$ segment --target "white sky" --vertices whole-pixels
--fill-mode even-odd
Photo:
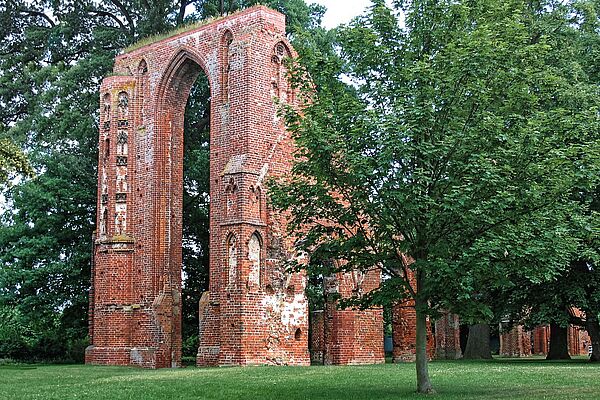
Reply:
[[[366,8],[371,5],[371,0],[308,0],[307,3],[317,3],[325,6],[327,9],[323,19],[323,25],[329,29],[337,26],[342,23],[347,23],[354,17],[363,13]]]

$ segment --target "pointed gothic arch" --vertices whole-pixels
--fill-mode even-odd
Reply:
[[[198,351],[198,365],[253,364],[273,364],[285,360],[292,364],[306,365],[309,361],[306,339],[294,337],[295,330],[307,331],[307,310],[298,293],[290,299],[276,290],[266,295],[261,287],[262,271],[284,263],[292,245],[284,240],[285,220],[261,203],[266,197],[260,184],[265,174],[276,176],[287,173],[293,149],[288,139],[282,140],[283,125],[276,123],[277,106],[267,88],[270,81],[270,58],[277,43],[285,43],[285,18],[280,14],[261,5],[117,56],[113,75],[104,79],[101,88],[101,147],[106,147],[99,158],[99,235],[94,248],[93,296],[90,300],[90,335],[93,344],[86,350],[86,363],[133,365],[153,368],[179,366],[181,361],[181,286],[183,126],[185,105],[191,88],[199,74],[205,74],[209,82],[211,99],[210,154],[210,251],[209,291],[200,303],[200,345]],[[280,341],[271,340],[270,332],[281,332]],[[248,277],[257,277],[258,285],[247,285]],[[293,327],[285,310],[294,310]],[[255,250],[251,258],[247,257],[248,243]],[[235,272],[231,268],[230,255],[235,257]],[[266,248],[273,254],[266,259]],[[233,202],[227,213],[227,201]]]

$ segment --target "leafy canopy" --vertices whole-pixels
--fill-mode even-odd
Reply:
[[[299,248],[320,254],[318,259],[339,258],[344,270],[381,267],[388,278],[377,295],[368,296],[368,302],[379,296],[402,297],[406,269],[421,272],[428,283],[419,288],[433,309],[456,308],[466,312],[477,298],[474,290],[480,280],[488,287],[501,284],[515,274],[537,282],[548,279],[567,263],[577,244],[564,223],[569,214],[584,206],[570,200],[571,187],[597,170],[598,138],[598,88],[588,77],[576,54],[581,44],[573,40],[578,27],[571,24],[573,8],[550,2],[536,6],[524,1],[414,1],[388,9],[382,1],[374,1],[370,12],[337,32],[340,59],[313,57],[308,68],[313,83],[306,83],[304,70],[298,67],[293,78],[307,100],[301,110],[287,110],[287,120],[298,148],[292,179],[275,187],[277,204],[292,211],[292,228],[300,237]],[[477,313],[490,312],[482,303]]]

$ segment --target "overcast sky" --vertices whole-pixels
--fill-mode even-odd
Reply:
[[[327,9],[325,16],[324,14],[323,25],[327,28],[332,28],[342,23],[347,23],[354,17],[360,14],[371,4],[371,0],[308,0],[307,3],[316,3],[324,5]]]

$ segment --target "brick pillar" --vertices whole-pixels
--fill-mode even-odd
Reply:
[[[219,303],[210,297],[210,292],[204,292],[199,303],[199,335],[205,345],[199,347],[197,355],[197,364],[203,366],[218,366],[219,362],[220,342],[221,338],[220,331],[220,317]]]
[[[153,305],[143,302],[136,294],[136,289],[139,285],[140,270],[135,267],[134,208],[132,185],[134,181],[134,163],[135,157],[133,129],[136,115],[135,92],[136,79],[131,76],[112,76],[104,80],[101,87],[100,134],[99,158],[97,234],[95,238],[92,277],[93,287],[90,308],[92,343],[86,350],[87,363],[151,366],[171,366],[172,351],[154,346],[157,342],[151,339],[138,341],[140,331],[145,329],[155,313]],[[161,339],[170,350],[172,342],[172,330],[161,331]],[[157,337],[153,331],[149,336]]]
[[[501,323],[500,329],[501,333],[500,338],[500,355],[508,357],[525,357],[531,355],[531,332],[526,330],[520,325],[515,326],[508,331],[503,331]]]
[[[415,303],[412,298],[396,305],[392,308],[393,358],[393,363],[404,362],[412,362],[416,360],[416,316]],[[435,339],[432,334],[431,323],[428,317],[427,322],[427,352],[429,359],[433,358],[435,351]],[[409,283],[415,291],[417,286],[413,270],[407,270]],[[412,259],[406,258],[407,263],[412,263]]]
[[[533,333],[533,353],[537,355],[545,355],[548,353],[549,341],[549,325],[541,325],[534,328]]]
[[[325,314],[324,310],[319,310],[311,312],[310,319],[310,332],[309,347],[311,359],[311,364],[324,364],[325,338]]]
[[[435,322],[435,359],[458,359],[462,357],[462,354],[460,346],[460,324],[458,315],[447,313],[437,320]]]
[[[365,310],[345,309],[338,309],[338,304],[336,300],[326,301],[324,338],[324,365],[343,365],[376,364],[385,363],[383,327],[383,311],[380,307]],[[380,283],[380,271],[371,271],[365,274],[357,272],[339,273],[334,276],[326,279],[326,297],[332,298],[335,293],[343,297],[350,296],[352,292],[357,290],[367,292],[378,287]]]
[[[587,344],[589,343],[589,339],[586,331],[578,326],[573,325],[569,325],[568,332],[568,343],[569,353],[571,356],[584,355],[588,354]]]
[[[416,358],[416,311],[414,308],[414,301],[412,300],[396,305],[392,309],[392,330],[393,350],[392,355],[394,363],[407,362],[414,362]],[[435,355],[435,339],[432,333],[430,320],[428,318],[427,323],[427,353],[430,359]]]
[[[393,362],[410,362],[415,361],[416,349],[416,312],[414,308],[414,302],[408,303],[409,302],[395,305],[392,310],[392,327],[393,349]]]
[[[591,345],[591,341],[588,333],[587,330],[580,328],[579,331],[580,353],[578,354],[587,356],[589,353],[589,347],[587,346]]]
[[[96,254],[96,231],[94,231],[92,235],[91,262],[90,269],[91,273],[90,280],[90,287],[88,297],[89,301],[88,310],[88,335],[91,343],[93,342],[94,332],[94,311],[95,307],[94,302],[95,301],[94,294],[95,259]]]

